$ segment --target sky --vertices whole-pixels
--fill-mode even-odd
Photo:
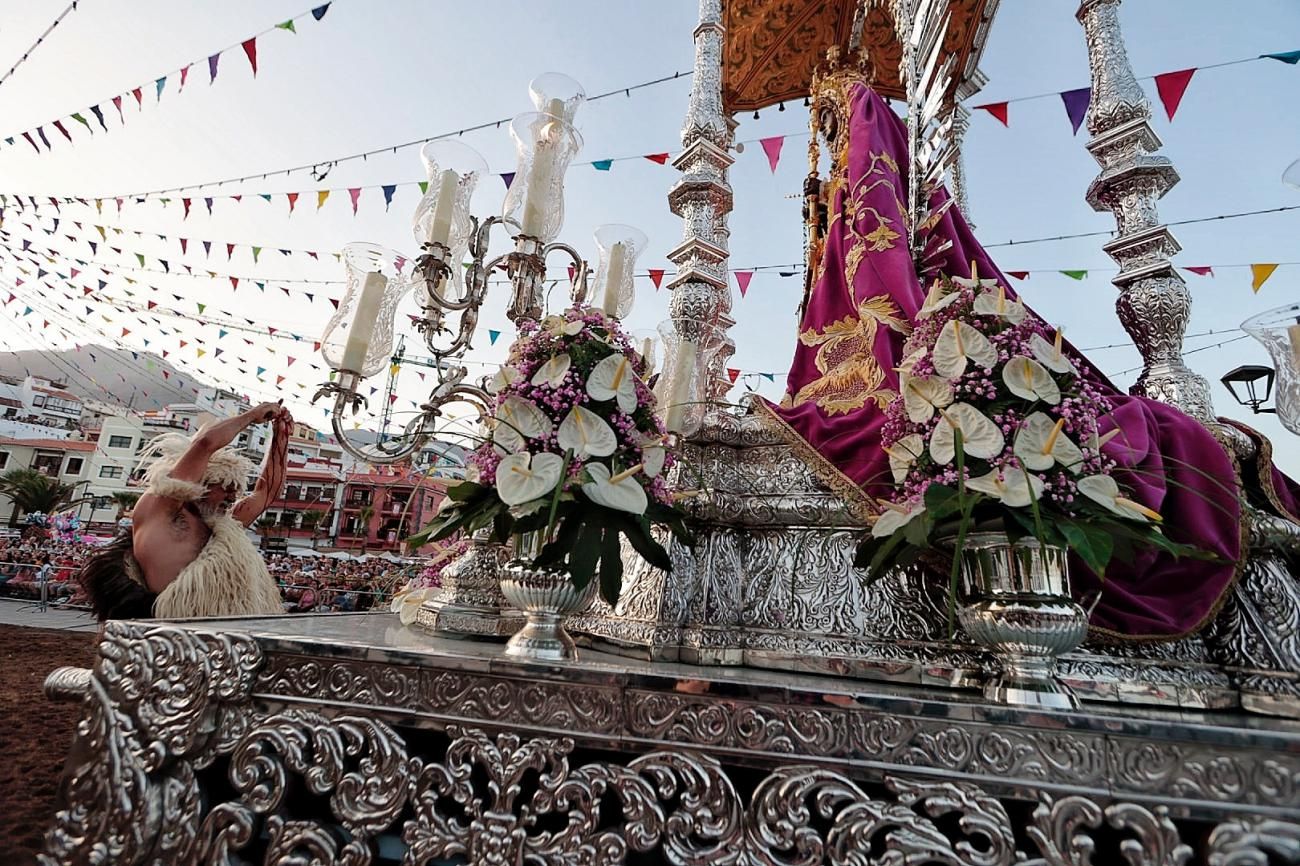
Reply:
[[[167,335],[140,327],[131,314],[41,297],[28,317],[0,310],[0,349],[60,348],[112,338],[133,349],[169,350],[169,361],[263,399],[284,396],[300,419],[323,426],[325,412],[306,403],[325,368],[311,351],[343,286],[278,280],[341,280],[342,268],[330,254],[352,241],[370,241],[413,255],[418,248],[409,226],[423,173],[417,147],[387,148],[528,111],[527,81],[545,71],[565,72],[596,94],[691,70],[696,3],[565,0],[446,2],[335,0],[322,20],[298,17],[295,33],[275,29],[259,38],[256,79],[238,43],[308,9],[311,2],[228,0],[219,4],[154,0],[83,0],[0,88],[0,139],[44,123],[55,150],[38,156],[28,147],[0,148],[0,192],[94,198],[256,175],[254,180],[175,193],[171,202],[63,209],[58,244],[37,233],[35,242],[116,266],[138,266],[133,254],[191,265],[198,277],[114,271],[141,281],[133,287],[114,278],[105,293],[135,292],[138,299],[254,319],[254,334],[160,316]],[[1003,269],[1036,271],[1016,288],[1046,320],[1059,324],[1124,389],[1133,383],[1140,360],[1114,313],[1113,264],[1101,250],[1105,236],[1010,246],[1006,242],[1114,229],[1112,216],[1092,212],[1083,195],[1098,168],[1071,129],[1057,92],[1088,85],[1086,48],[1073,1],[1002,0],[981,65],[990,82],[968,105],[1047,93],[1047,98],[1011,103],[1009,127],[976,110],[964,150],[973,223]],[[1300,191],[1281,184],[1282,171],[1300,155],[1300,69],[1270,60],[1196,72],[1172,123],[1156,102],[1152,122],[1182,180],[1159,204],[1167,222],[1300,204]],[[1194,298],[1187,362],[1211,381],[1217,411],[1258,426],[1272,438],[1282,468],[1300,474],[1300,446],[1273,418],[1238,407],[1218,379],[1237,364],[1271,364],[1262,346],[1235,329],[1249,316],[1295,301],[1300,266],[1281,266],[1257,295],[1250,288],[1250,262],[1300,262],[1300,211],[1176,227],[1182,266],[1214,265],[1215,277],[1186,276]],[[676,80],[586,104],[577,117],[585,145],[568,174],[564,239],[594,259],[593,230],[604,222],[635,224],[651,238],[637,269],[672,268],[664,254],[681,240],[682,226],[665,203],[676,169],[636,157],[597,172],[590,161],[676,151],[691,80],[685,74]],[[1300,5],[1290,0],[1243,0],[1231,7],[1208,0],[1130,0],[1120,8],[1132,65],[1139,77],[1300,48]],[[799,263],[804,255],[798,195],[806,171],[806,110],[792,104],[740,116],[739,140],[789,135],[775,173],[755,143],[738,155],[731,177],[737,207],[730,220],[732,268]],[[778,399],[794,347],[801,279],[761,270],[733,307],[736,368],[776,379],[746,375],[740,382]],[[0,0],[0,70],[7,69],[64,6],[63,0]],[[504,315],[505,287],[491,290],[469,360],[473,376],[503,359],[512,330]],[[505,124],[462,135],[496,173],[514,171],[514,155]],[[629,329],[651,329],[667,317],[668,293],[641,279]],[[48,122],[101,102],[111,131],[92,136],[70,121],[74,144],[65,142]],[[398,374],[396,417],[408,417],[430,384],[409,364]],[[488,175],[475,195],[475,213],[498,213],[505,190],[500,178]],[[379,148],[386,152],[333,166],[320,182],[307,171],[275,172]],[[97,241],[94,224],[127,231],[108,240],[123,256],[62,239],[63,232]],[[387,211],[378,188],[364,190],[354,217],[346,187],[401,183]],[[128,95],[122,127],[109,100],[144,84],[143,110]],[[215,83],[208,84],[207,56],[226,46]],[[257,263],[245,245],[226,261],[225,243],[262,246]],[[217,199],[210,217],[200,199],[236,194],[243,200]],[[319,258],[279,255],[278,249],[319,251]],[[194,62],[183,92],[175,70]],[[1076,282],[1057,271],[1085,269],[1089,277]],[[316,190],[338,189],[318,211]],[[160,101],[155,98],[155,78],[169,75]],[[302,193],[291,216],[284,193]],[[197,239],[215,241],[206,261]],[[412,332],[408,353],[425,354]],[[179,197],[195,200],[185,219]],[[489,346],[488,328],[505,335]],[[2,267],[4,286],[18,274]]]

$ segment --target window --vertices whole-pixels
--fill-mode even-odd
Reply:
[[[132,437],[128,436],[112,435],[109,438],[108,447],[113,448],[130,448],[132,444]]]
[[[34,395],[32,402],[33,406],[39,408],[43,408],[45,405],[45,399],[44,395]]]
[[[6,469],[8,465],[9,459],[10,456],[8,452],[0,452],[0,470]]]
[[[301,498],[299,485],[294,484],[286,486],[284,497],[287,500],[296,500]]]
[[[54,476],[58,474],[63,462],[61,455],[42,454],[38,454],[35,458],[32,464],[32,468],[45,475]]]
[[[123,468],[119,466],[103,466],[100,470],[99,477],[116,479],[123,477]]]
[[[84,458],[76,457],[68,458],[64,471],[66,475],[81,475],[83,468]]]

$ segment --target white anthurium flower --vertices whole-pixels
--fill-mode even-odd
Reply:
[[[517,396],[509,396],[498,409],[493,432],[493,441],[508,452],[521,451],[526,445],[526,438],[538,438],[549,434],[553,428],[553,424],[543,411],[532,402]]]
[[[954,291],[937,278],[930,287],[923,305],[916,315],[918,319],[927,317],[938,311],[943,309],[960,299],[960,293]]]
[[[578,459],[584,460],[590,457],[605,457],[613,454],[618,444],[615,432],[600,416],[581,406],[574,406],[561,422],[557,432],[557,442],[561,448],[572,450]]]
[[[980,367],[991,368],[998,362],[998,352],[985,335],[967,323],[957,320],[951,320],[943,327],[932,351],[932,360],[936,373],[948,379],[955,379],[965,372],[968,358]]]
[[[504,365],[499,369],[489,385],[487,390],[492,394],[496,394],[505,389],[505,388],[518,382],[522,379],[522,375],[518,369],[510,365]]]
[[[563,335],[574,336],[582,331],[586,323],[581,320],[567,321],[564,316],[552,315],[546,317],[541,323],[541,327],[552,335],[557,336]]]
[[[612,478],[608,467],[600,463],[591,463],[585,468],[592,481],[584,484],[582,488],[585,495],[598,505],[638,515],[644,514],[648,505],[646,492],[634,474],[620,473]]]
[[[661,445],[654,445],[643,448],[641,455],[645,473],[647,477],[652,478],[657,477],[663,470],[667,454],[666,449]]]
[[[408,625],[414,622],[422,605],[428,596],[430,591],[429,587],[407,588],[395,596],[390,605],[390,611],[399,614],[399,620],[403,626]]]
[[[557,388],[562,385],[569,371],[571,364],[571,359],[568,353],[563,353],[553,357],[539,367],[531,379],[531,384],[536,387],[544,385],[548,385],[553,388]]]
[[[511,454],[503,458],[498,465],[495,478],[498,495],[505,504],[515,507],[549,494],[561,480],[564,461],[560,455],[548,452],[543,452],[535,455],[524,453]]]
[[[895,369],[897,373],[910,375],[912,370],[915,366],[925,355],[927,350],[924,347],[915,351],[904,359]]]
[[[1035,412],[1027,417],[1016,434],[1013,447],[1014,452],[1024,466],[1033,471],[1047,471],[1057,462],[1076,474],[1081,470],[1083,454],[1080,448],[1063,433],[1064,419],[1054,421],[1045,413]]]
[[[909,420],[914,423],[922,423],[929,420],[937,409],[941,409],[951,404],[954,398],[952,386],[948,381],[938,377],[915,377],[904,373],[900,378],[900,385],[904,401],[905,410]]]
[[[924,513],[925,509],[923,504],[919,504],[913,508],[908,510],[897,507],[890,507],[877,517],[871,528],[871,537],[880,538],[889,536],[909,523],[914,519]]]
[[[1003,380],[1009,390],[1018,397],[1029,400],[1040,400],[1051,405],[1057,405],[1061,399],[1060,389],[1048,370],[1037,361],[1026,356],[1015,356],[1008,360],[1003,370]]]
[[[885,448],[895,484],[901,484],[906,477],[912,466],[925,450],[925,443],[920,434],[912,433],[901,438],[893,444]]]
[[[1080,493],[1122,517],[1142,522],[1154,521],[1159,523],[1163,519],[1159,513],[1133,500],[1123,497],[1116,481],[1109,475],[1095,475],[1079,479],[1077,486]]]
[[[632,366],[631,360],[621,353],[615,353],[606,357],[596,364],[587,380],[587,392],[594,400],[601,401],[615,399],[621,411],[630,415],[637,407],[637,401],[635,385],[636,378]]]
[[[955,430],[960,429],[962,433],[964,454],[972,457],[988,460],[1001,453],[1005,444],[1003,434],[996,424],[975,407],[965,403],[956,403],[941,411],[942,417],[936,424],[931,434],[929,445],[930,456],[940,465],[951,463],[955,456]]]
[[[1038,476],[1020,469],[1007,468],[1004,477],[1000,477],[996,470],[979,477],[969,479],[965,483],[966,488],[999,499],[1001,503],[1009,507],[1025,507],[1040,497],[1045,486],[1043,481]]]
[[[972,260],[970,264],[971,275],[970,278],[953,277],[951,280],[953,284],[963,288],[977,290],[982,288],[989,289],[996,289],[998,286],[998,280],[994,279],[980,279],[978,275],[978,265],[976,261]]]
[[[973,308],[974,312],[979,315],[995,316],[1016,325],[1020,324],[1026,316],[1026,310],[1022,302],[1018,300],[1007,300],[1005,287],[998,286],[996,290],[982,293],[976,298]]]
[[[1049,370],[1059,374],[1078,375],[1077,370],[1073,363],[1062,353],[1061,336],[1058,330],[1055,342],[1049,342],[1039,334],[1032,335],[1030,339],[1030,348],[1036,360]]]
[[[1094,427],[1087,440],[1087,446],[1093,451],[1099,453],[1104,446],[1119,435],[1121,431],[1118,427],[1111,429],[1104,434],[1098,435],[1097,429]]]

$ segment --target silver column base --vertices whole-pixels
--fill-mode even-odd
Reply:
[[[415,626],[440,636],[474,638],[506,638],[518,631],[524,622],[522,613],[509,607],[499,588],[500,570],[507,557],[504,549],[477,537],[466,552],[444,570],[442,577],[443,585],[431,593],[417,614]]]

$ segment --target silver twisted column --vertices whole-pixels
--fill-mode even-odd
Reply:
[[[1113,283],[1121,290],[1116,306],[1119,319],[1143,356],[1143,369],[1131,392],[1174,405],[1206,424],[1214,420],[1213,406],[1208,382],[1185,366],[1181,348],[1191,309],[1191,294],[1169,259],[1182,248],[1165,225],[1160,223],[1156,202],[1180,180],[1169,159],[1153,155],[1162,143],[1150,125],[1151,106],[1131,70],[1118,19],[1119,0],[1083,0],[1076,15],[1085,30],[1091,71],[1091,100],[1085,122],[1092,137],[1087,147],[1103,170],[1087,189],[1087,202],[1096,210],[1113,212],[1119,236],[1102,247],[1121,268]]]
[[[723,344],[710,371],[710,398],[720,399],[730,385],[725,376],[725,364],[736,348],[727,331],[733,322],[729,315],[731,299],[728,283],[728,238],[727,215],[733,206],[733,196],[726,172],[735,159],[729,154],[734,129],[723,111],[721,74],[724,33],[721,0],[700,0],[700,22],[694,33],[695,61],[690,101],[682,132],[683,150],[673,163],[683,174],[667,195],[671,211],[684,219],[683,241],[667,254],[678,270],[668,284],[671,291],[670,313],[681,333],[687,319],[718,324],[723,332]]]

